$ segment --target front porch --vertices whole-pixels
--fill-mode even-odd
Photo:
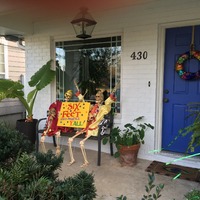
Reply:
[[[145,186],[148,182],[148,174],[145,170],[151,162],[147,160],[139,159],[137,165],[133,167],[121,167],[120,164],[116,158],[110,156],[110,154],[102,153],[102,159],[101,166],[96,166],[97,155],[97,151],[90,150],[86,150],[89,162],[90,162],[89,166],[82,168],[80,167],[83,161],[82,155],[80,149],[75,147],[73,148],[74,156],[76,162],[72,166],[68,166],[69,160],[69,154],[67,146],[62,145],[62,150],[65,150],[64,162],[63,162],[61,171],[59,171],[59,175],[61,179],[67,177],[72,176],[78,173],[82,170],[84,170],[89,173],[94,173],[95,184],[97,191],[97,200],[116,200],[116,198],[122,195],[126,196],[128,200],[140,200],[145,193]],[[200,183],[179,179],[174,180],[170,177],[162,175],[155,174],[155,186],[161,183],[165,185],[163,190],[161,193],[162,197],[159,199],[166,200],[183,200],[186,193],[195,188],[198,189],[200,188]],[[55,149],[51,143],[46,143],[46,149]]]

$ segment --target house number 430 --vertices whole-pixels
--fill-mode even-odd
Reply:
[[[147,59],[148,55],[148,52],[147,51],[141,52],[143,51],[139,51],[137,52],[133,52],[130,57],[133,59],[131,60],[136,60]]]

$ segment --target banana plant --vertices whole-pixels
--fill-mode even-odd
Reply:
[[[38,92],[44,88],[49,84],[52,82],[55,77],[56,73],[55,71],[51,69],[51,64],[52,60],[50,60],[45,64],[33,75],[28,83],[30,87],[34,87],[34,89],[30,91],[26,98],[24,91],[23,92],[24,87],[25,86],[18,81],[14,81],[9,79],[0,79],[0,101],[6,98],[18,98],[24,106],[27,112],[26,122],[27,121],[28,122],[33,121],[33,109],[36,97]]]

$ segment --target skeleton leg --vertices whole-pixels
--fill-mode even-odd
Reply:
[[[68,141],[69,153],[70,157],[70,161],[68,165],[72,165],[75,161],[73,154],[72,147],[72,143],[74,139],[74,138],[83,133],[85,132],[83,131],[79,131],[81,132],[77,132],[75,136],[74,134],[74,136],[69,138]]]
[[[80,142],[80,146],[82,153],[84,161],[84,163],[80,166],[83,167],[84,167],[88,165],[89,163],[87,159],[87,157],[84,145],[85,141],[91,136],[89,134],[86,138],[81,141]]]
[[[56,132],[56,141],[57,145],[56,150],[56,155],[59,156],[60,154],[60,139],[61,135],[60,137],[60,131]]]
[[[72,165],[75,161],[75,160],[73,156],[72,146],[73,138],[72,137],[68,139],[69,150],[70,160],[69,164],[67,165]]]
[[[40,144],[41,144],[41,148],[43,153],[46,153],[46,148],[44,143],[46,135],[44,133],[41,137]]]

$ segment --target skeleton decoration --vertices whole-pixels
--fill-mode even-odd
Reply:
[[[114,93],[116,90],[116,88],[114,88],[109,97],[106,99],[104,105],[103,102],[104,97],[102,92],[100,91],[97,92],[95,97],[96,99],[95,105],[91,106],[89,113],[88,120],[86,127],[81,130],[76,132],[76,134],[68,139],[69,152],[70,156],[70,161],[68,165],[72,165],[75,161],[73,154],[72,147],[72,143],[74,139],[75,138],[79,135],[85,133],[86,133],[85,137],[84,139],[80,141],[80,146],[84,161],[81,167],[87,166],[89,164],[86,153],[85,149],[84,144],[87,139],[92,136],[96,136],[98,135],[98,131],[99,123],[103,120],[104,116],[104,115],[108,114],[111,110],[111,104],[115,102],[116,98],[115,99]],[[82,99],[82,96],[79,91],[76,94],[77,97]]]
[[[42,135],[41,136],[41,141],[40,139],[42,151],[46,153],[46,149],[44,143],[46,135],[47,136],[56,136],[57,147],[56,148],[56,153],[57,155],[60,154],[60,133],[63,132],[69,132],[73,131],[73,128],[57,126],[58,118],[60,109],[61,109],[62,102],[58,100],[56,101],[50,105],[48,113],[48,117],[46,123],[45,129]],[[65,94],[65,102],[69,102],[73,95],[72,90],[68,90]]]

